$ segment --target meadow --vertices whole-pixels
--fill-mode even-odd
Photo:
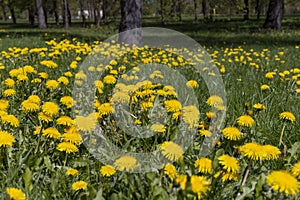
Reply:
[[[129,50],[114,43],[101,43],[107,38],[117,33],[117,21],[108,22],[97,29],[91,24],[87,29],[75,23],[68,31],[54,25],[47,30],[27,28],[22,23],[14,26],[7,23],[0,24],[0,85],[0,179],[1,199],[152,199],[300,199],[300,119],[300,67],[298,62],[300,58],[300,20],[298,16],[287,16],[283,22],[283,31],[260,30],[263,21],[250,20],[246,22],[221,18],[209,24],[202,22],[194,23],[187,19],[182,22],[169,22],[164,28],[174,29],[195,39],[207,52],[182,49],[153,49],[145,47]],[[156,158],[165,162],[157,169],[150,170],[143,167],[142,159],[129,152],[155,152],[155,158],[148,162],[155,162]],[[209,93],[204,77],[221,78],[224,84],[226,96]],[[168,78],[170,72],[157,69],[155,63],[165,65],[184,76],[187,81],[163,85],[161,81]],[[130,134],[116,123],[118,116],[130,132],[134,132],[136,127],[151,130],[152,137],[140,137]],[[196,95],[197,105],[181,102],[179,93],[191,91]],[[212,62],[197,70],[193,61],[180,56],[184,52],[199,62],[208,55]],[[209,154],[201,157],[201,148],[206,145],[209,140],[213,145]],[[161,27],[157,20],[145,18],[143,26]],[[84,62],[90,57],[105,56],[105,62]],[[145,80],[141,64],[153,65]],[[178,139],[178,135],[189,139],[187,147]],[[118,107],[127,105],[128,111],[125,117]],[[97,154],[105,157],[107,162],[97,159]],[[86,106],[91,107],[93,111],[86,113]],[[94,130],[102,130],[100,135],[94,134]],[[108,147],[106,139],[115,146]],[[74,88],[82,92],[74,94]],[[114,153],[121,148],[123,153]],[[212,125],[220,122],[220,127]]]

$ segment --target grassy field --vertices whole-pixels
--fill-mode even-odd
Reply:
[[[194,23],[187,18],[180,22],[169,22],[164,27],[188,35],[202,45],[207,52],[167,48],[163,50],[142,48],[130,51],[116,45],[99,42],[118,32],[118,21],[109,21],[96,30],[90,23],[88,28],[81,28],[80,22],[75,21],[69,31],[51,24],[48,30],[31,29],[23,22],[14,26],[7,23],[0,23],[0,82],[0,189],[0,199],[47,199],[235,199],[300,199],[300,157],[300,67],[298,61],[300,57],[300,19],[297,15],[284,18],[282,31],[272,31],[260,29],[264,21],[231,19],[219,18],[210,23]],[[150,172],[143,168],[142,159],[129,152],[155,152],[155,157],[149,162],[164,161],[164,165]],[[205,77],[222,79],[226,95],[208,93]],[[192,91],[196,96],[197,105],[181,101],[179,94]],[[183,52],[199,62],[209,56],[213,64],[207,63],[200,68],[195,67],[192,60],[180,57]],[[171,70],[181,74],[185,79],[171,79],[171,71],[159,69],[153,62],[169,66]],[[144,18],[143,27],[161,27],[158,19]],[[153,137],[138,137],[129,133],[143,129],[152,131]],[[202,156],[201,149],[209,140],[214,146],[208,155]],[[120,106],[129,104],[127,115],[123,118]],[[141,63],[152,65],[145,76]],[[188,144],[176,139],[178,135],[188,139]],[[93,108],[93,113],[84,113],[86,105]],[[126,125],[125,130],[118,126],[118,118]],[[99,153],[107,162],[96,158]],[[97,60],[98,56],[105,57],[104,62]],[[102,130],[100,135],[95,134],[94,129]],[[86,62],[87,58],[94,58],[94,62]],[[93,151],[87,151],[86,145],[91,146]],[[114,146],[107,146],[107,138]],[[166,79],[170,84],[159,84]],[[74,93],[74,88],[80,92]]]

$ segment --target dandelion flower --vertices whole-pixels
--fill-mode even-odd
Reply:
[[[234,180],[232,181],[237,181],[238,179],[238,173],[232,172],[221,171],[217,172],[214,176],[214,178],[218,178],[221,174],[222,176],[222,182],[224,182],[228,180],[230,181]]]
[[[194,164],[195,167],[198,168],[198,172],[205,173],[211,173],[212,171],[212,160],[208,158],[201,158],[197,160],[196,161]]]
[[[136,158],[133,158],[135,157],[124,155],[126,156],[122,156],[115,161],[114,164],[118,170],[119,169],[121,171],[129,171],[134,169],[139,166],[138,165]]]
[[[48,80],[46,83],[46,88],[50,89],[51,90],[52,90],[56,89],[59,85],[59,83],[55,80]]]
[[[79,174],[79,171],[73,168],[69,168],[66,172],[67,175],[75,176]]]
[[[212,134],[209,130],[201,129],[200,128],[199,132],[201,136],[207,137],[211,137]]]
[[[98,111],[98,117],[101,119],[103,116],[108,115],[114,112],[114,110],[113,106],[109,103],[102,103],[104,104],[99,104],[101,105],[97,107]]]
[[[60,77],[56,80],[60,83],[65,84],[63,85],[68,85],[69,83],[69,81],[67,77],[63,76]]]
[[[279,116],[280,119],[282,120],[291,121],[289,122],[294,122],[296,119],[293,113],[289,112],[282,112]]]
[[[74,120],[72,119],[68,116],[60,116],[56,121],[57,124],[62,125],[69,126],[74,125]]]
[[[15,84],[15,81],[13,79],[9,78],[5,79],[2,83],[3,84],[9,88],[13,88]]]
[[[9,101],[0,99],[0,110],[2,111],[6,111],[9,105]]]
[[[191,178],[190,183],[191,181],[192,191],[197,194],[198,198],[199,199],[200,199],[207,193],[210,188],[209,189],[210,185],[210,181],[205,178],[204,176],[200,176],[192,175]]]
[[[237,173],[239,170],[239,166],[238,162],[235,158],[225,154],[219,157],[218,158],[219,162],[222,166],[225,171],[230,172]]]
[[[174,165],[170,163],[169,163],[165,165],[164,170],[164,174],[165,174],[172,180],[174,180],[177,176],[178,174],[176,169]]]
[[[212,96],[211,96],[207,99],[206,103],[210,106],[216,107],[219,106],[223,105],[223,101],[221,97],[214,95]]]
[[[72,126],[67,129],[67,130],[62,136],[65,142],[69,142],[74,144],[77,145],[81,143],[82,142],[82,138],[80,134],[77,131],[75,126]]]
[[[41,101],[40,97],[36,95],[30,95],[27,99],[28,101],[36,104],[39,105]]]
[[[44,60],[40,62],[40,64],[45,66],[49,68],[56,68],[58,66],[54,61],[50,60]]]
[[[167,141],[162,144],[161,145],[160,147],[162,151],[162,154],[168,159],[172,161],[176,161],[183,156],[184,151],[183,150],[179,145],[175,143],[170,141]]]
[[[16,91],[13,89],[7,89],[3,91],[3,95],[4,97],[8,97],[12,96],[16,94]]]
[[[261,84],[261,89],[262,91],[267,90],[271,89],[269,88],[271,87],[265,84],[263,84],[262,86]]]
[[[24,111],[29,112],[34,112],[39,110],[39,105],[38,105],[35,103],[31,102],[28,100],[24,100],[21,104],[22,107],[20,108]]]
[[[60,101],[60,102],[68,108],[72,108],[75,103],[72,97],[69,96],[65,96],[61,98]]]
[[[58,139],[62,136],[61,135],[57,129],[52,127],[45,129],[41,132],[43,133],[42,135],[48,138],[51,138]]]
[[[177,100],[166,100],[164,103],[165,107],[168,112],[179,112],[181,109],[181,103]]]
[[[8,147],[12,146],[12,145],[15,141],[15,140],[14,136],[9,133],[6,131],[1,131],[0,129],[0,147],[5,146],[3,147]]]
[[[61,151],[65,151],[67,154],[74,153],[79,151],[76,145],[73,144],[69,142],[61,142],[63,143],[59,143],[57,147],[57,150]]]
[[[42,112],[41,111],[38,115],[39,120],[43,121],[41,122],[46,122],[47,123],[53,121],[53,118],[50,116],[49,116],[46,114]]]
[[[232,127],[227,127],[222,130],[222,132],[225,138],[229,140],[237,141],[237,140],[241,139],[242,135],[238,128],[234,127],[230,126]]]
[[[238,149],[241,154],[242,155],[252,160],[264,160],[277,159],[281,153],[280,150],[276,147],[269,145],[261,145],[255,142],[250,142],[252,143],[247,143],[242,146]]]
[[[197,107],[193,105],[189,106],[187,106],[183,107],[182,117],[183,121],[190,125],[190,127],[195,127],[198,123],[199,118],[200,114],[200,113]]]
[[[267,107],[262,104],[258,103],[256,104],[254,104],[253,107],[254,108],[258,110],[265,110],[266,108]]]
[[[88,182],[82,181],[77,181],[73,183],[72,186],[72,190],[73,190],[77,191],[82,189],[86,189],[88,184],[86,183]]]
[[[273,190],[278,191],[284,193],[288,195],[296,195],[299,191],[299,183],[295,177],[291,175],[288,171],[282,170],[278,170],[280,171],[274,171],[269,174],[266,179],[266,182]]]
[[[151,130],[155,132],[162,133],[166,131],[166,129],[164,125],[162,124],[154,124],[152,125],[151,126]]]
[[[291,171],[294,176],[300,178],[300,161],[298,161],[293,167]]]
[[[9,199],[12,200],[25,200],[26,198],[26,197],[25,193],[21,190],[17,188],[6,188],[6,191],[9,196]]]
[[[91,131],[95,129],[96,129],[97,123],[97,119],[95,113],[92,113],[90,114],[86,117],[82,116],[76,116],[75,121],[74,119],[75,123],[75,124],[78,129],[78,130],[85,131]]]
[[[188,87],[193,88],[197,88],[199,86],[197,82],[198,81],[192,80],[191,80],[187,82],[186,85]]]
[[[178,174],[175,180],[177,184],[179,184],[183,191],[184,189],[185,191],[187,179],[187,175],[181,174],[179,176]]]
[[[253,126],[255,121],[254,120],[251,116],[247,115],[243,115],[241,116],[237,119],[237,122],[239,126],[251,127]]]
[[[45,113],[47,115],[52,117],[58,114],[59,108],[55,103],[51,102],[46,102],[42,105],[42,109],[43,113]]]
[[[102,166],[100,170],[100,173],[104,176],[110,177],[111,176],[115,174],[116,173],[116,169],[112,166],[110,165],[104,165],[106,166]]]
[[[103,82],[107,84],[115,84],[117,80],[116,80],[115,76],[111,75],[108,75],[104,77]]]
[[[19,122],[18,118],[17,118],[13,115],[4,115],[6,116],[2,116],[2,118],[1,118],[3,123],[9,124],[10,126],[17,127],[19,126]]]

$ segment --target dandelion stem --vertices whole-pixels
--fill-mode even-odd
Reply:
[[[249,165],[248,165],[244,174],[243,180],[241,184],[242,188],[246,183],[247,179],[250,173],[251,166]]]
[[[68,154],[66,153],[65,159],[63,167],[63,169],[65,169],[67,161]]]
[[[286,123],[284,123],[281,133],[278,146],[279,146],[279,148],[282,143],[283,134],[286,126]]]

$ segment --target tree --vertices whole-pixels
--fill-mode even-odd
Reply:
[[[36,4],[38,16],[38,27],[41,29],[46,29],[47,27],[46,23],[46,19],[43,6],[42,4],[42,0],[36,0]]]
[[[68,10],[69,10],[68,5],[68,0],[63,0],[63,12],[64,10],[63,14],[63,18],[64,28],[67,29],[69,28],[69,22],[68,13],[69,15]]]
[[[134,45],[141,46],[142,38],[141,26],[142,20],[142,0],[121,0],[121,19],[119,29],[119,43],[123,43],[128,44],[130,46]],[[132,29],[136,29],[134,30],[129,32],[125,32]]]
[[[14,6],[12,0],[9,0],[8,2],[8,6],[10,11],[12,20],[13,20],[13,24],[14,24],[18,23],[16,21],[15,11]]]
[[[281,26],[282,21],[284,6],[284,0],[270,0],[268,9],[267,14],[266,20],[263,26],[264,28],[277,29],[281,29],[282,24]]]
[[[6,6],[4,2],[4,0],[0,0],[1,7],[2,11],[2,20],[6,21],[7,19]]]
[[[249,20],[250,11],[249,6],[249,0],[244,0],[244,6],[245,4],[244,11],[244,20]]]

